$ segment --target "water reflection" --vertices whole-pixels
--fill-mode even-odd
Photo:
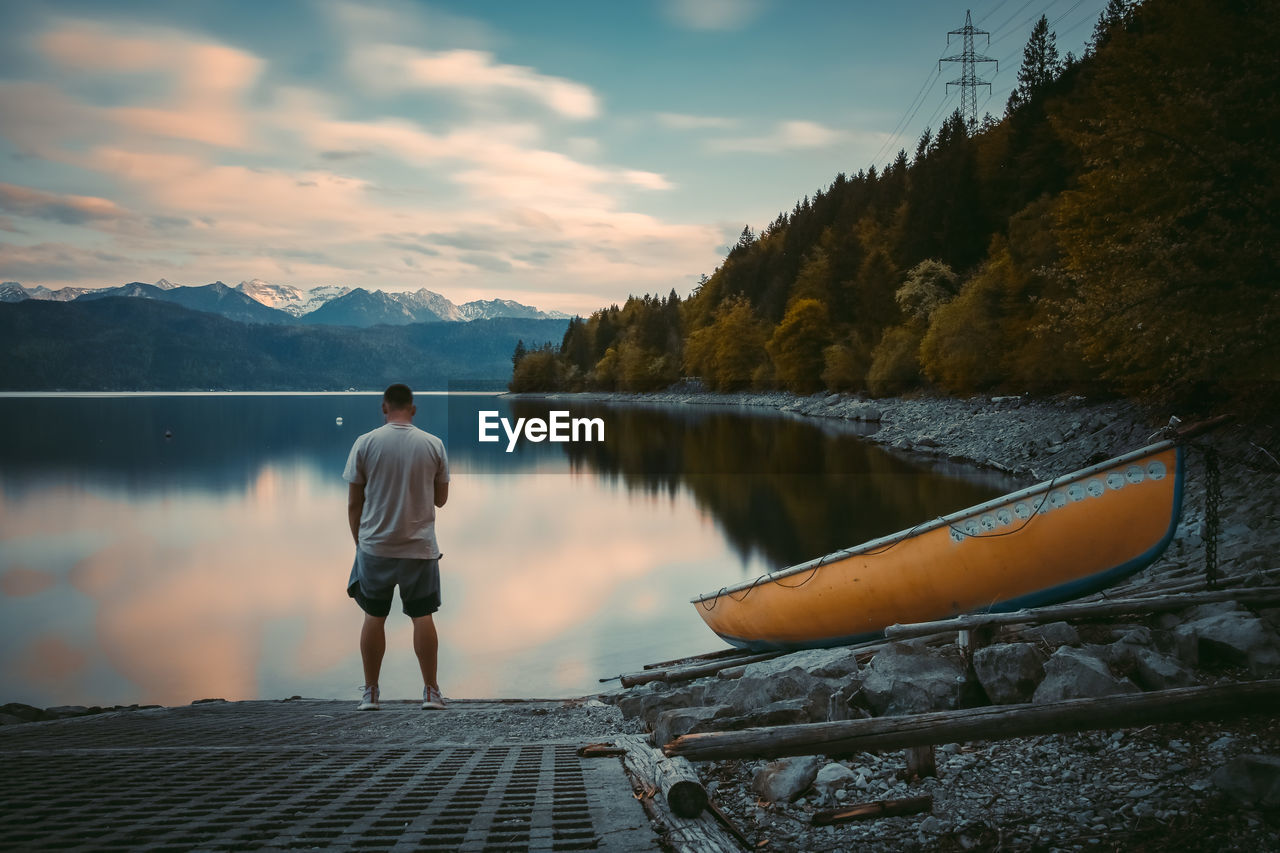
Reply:
[[[182,703],[205,697],[352,696],[360,671],[355,641],[361,617],[343,589],[352,554],[341,469],[354,436],[381,423],[377,395],[51,398],[0,399],[0,671],[7,701],[53,704]],[[606,442],[594,445],[523,444],[513,453],[476,441],[476,412],[484,407],[527,418],[552,404],[483,397],[420,398],[419,423],[447,439],[456,483],[440,519],[444,589],[441,675],[448,696],[576,696],[597,688],[596,677],[719,645],[686,602],[692,595],[983,499],[1000,488],[922,471],[812,422],[729,411],[611,407],[590,409],[607,420]],[[392,616],[383,683],[387,696],[413,696],[419,689],[407,618]]]
[[[673,495],[685,489],[715,520],[742,558],[756,553],[778,568],[877,537],[979,502],[1014,487],[1014,482],[1003,475],[951,466],[926,466],[850,437],[874,431],[874,426],[803,418],[725,407],[574,406],[574,416],[604,418],[611,430],[606,442],[563,445],[574,469],[590,471],[636,492]],[[562,402],[520,401],[511,406],[514,416],[545,418],[547,409]]]

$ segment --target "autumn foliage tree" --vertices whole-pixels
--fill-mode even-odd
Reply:
[[[804,298],[793,301],[765,347],[773,361],[775,379],[786,389],[801,394],[812,393],[822,388],[823,351],[830,339],[830,318],[826,307],[819,299]]]
[[[1130,28],[1113,28],[1077,92],[1056,117],[1063,132],[1084,155],[1085,168],[1074,187],[1060,196],[1054,215],[1064,252],[1062,271],[1074,288],[1062,302],[1069,326],[1101,379],[1130,394],[1200,403],[1260,394],[1276,402],[1280,335],[1280,215],[1280,164],[1273,132],[1280,122],[1275,39],[1280,30],[1280,4],[1186,0],[1179,3],[1149,2],[1131,12]]]

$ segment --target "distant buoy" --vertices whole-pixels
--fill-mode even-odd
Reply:
[[[164,439],[168,440],[172,439],[173,435],[172,431],[167,429],[164,434]]]
[[[343,418],[341,417],[337,417],[335,423],[340,426],[343,424]]]

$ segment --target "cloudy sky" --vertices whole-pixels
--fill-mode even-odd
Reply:
[[[1001,64],[979,66],[992,87],[986,109],[1001,114],[1034,19],[1046,13],[1063,52],[1080,50],[1106,0],[922,0],[906,3],[860,0],[390,0],[240,0],[0,2],[0,278],[28,285],[97,287],[164,278],[186,285],[257,278],[300,287],[335,284],[392,290],[429,288],[459,303],[478,298],[510,298],[542,308],[585,313],[635,293],[689,292],[701,273],[711,273],[746,223],[757,230],[837,175],[885,163],[956,107],[959,64],[937,65],[961,46],[946,33],[963,26],[966,10],[991,37],[976,46]]]

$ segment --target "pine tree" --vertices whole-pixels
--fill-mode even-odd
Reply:
[[[1096,53],[1124,24],[1129,14],[1128,3],[1124,0],[1108,0],[1108,4],[1100,15],[1096,23],[1090,40],[1086,48],[1086,54]]]
[[[1047,17],[1042,14],[1033,28],[1030,38],[1024,50],[1023,61],[1018,73],[1018,86],[1011,92],[1007,107],[1009,113],[1030,102],[1041,91],[1061,74],[1063,67],[1056,45],[1056,33],[1049,31]]]

